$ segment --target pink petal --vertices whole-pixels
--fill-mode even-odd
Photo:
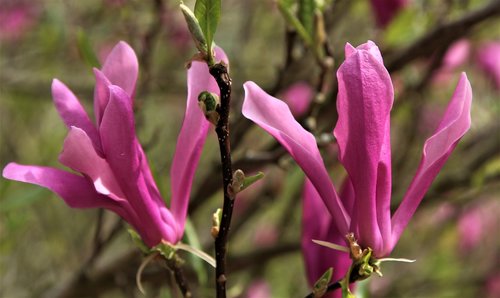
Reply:
[[[3,169],[3,177],[9,179],[27,183],[35,184],[49,189],[58,195],[72,208],[105,208],[112,209],[118,206],[115,202],[96,192],[91,182],[85,178],[68,172],[53,168],[47,167],[25,165],[21,165],[14,163],[10,163]]]
[[[328,268],[333,267],[333,274],[332,281],[337,281],[344,277],[350,266],[351,262],[349,254],[324,247],[312,242],[312,240],[320,240],[329,242],[344,246],[346,246],[344,234],[338,232],[331,216],[316,189],[310,181],[306,178],[303,194],[303,211],[302,228],[301,245],[305,263],[307,277],[310,287],[314,284]],[[331,297],[340,297],[340,291],[336,291]]]
[[[253,82],[247,82],[244,84],[245,94],[245,98],[242,111],[243,115],[254,122],[273,136],[281,143],[303,170],[307,176],[312,182],[320,194],[325,204],[335,220],[338,230],[345,234],[348,232],[349,217],[344,208],[333,186],[318,149],[314,136],[303,128],[293,117],[287,105],[283,102],[267,94]]]
[[[103,116],[104,110],[108,103],[110,94],[109,91],[109,86],[112,85],[106,76],[98,69],[94,68],[95,81],[94,96],[94,110],[96,121],[97,128],[99,126]]]
[[[134,51],[126,42],[120,41],[113,49],[106,59],[102,68],[102,71],[112,84],[119,86],[130,96],[131,100],[135,92],[136,83],[138,76],[138,61]]]
[[[399,239],[402,233],[431,184],[463,135],[469,130],[471,121],[470,116],[470,112],[472,97],[472,89],[465,73],[462,73],[460,79],[442,120],[434,135],[425,142],[421,161],[415,176],[406,193],[401,204],[395,213],[392,219],[392,242],[387,251],[390,252]]]
[[[59,157],[59,161],[63,164],[78,172],[82,173],[89,177],[94,183],[95,190],[103,195],[107,195],[117,201],[124,201],[124,196],[115,178],[113,173],[105,159],[101,158],[96,152],[87,134],[82,129],[72,126],[65,140],[63,148],[64,148]]]
[[[178,224],[179,234],[183,234],[188,205],[194,176],[208,131],[210,125],[198,106],[198,95],[203,91],[207,91],[220,94],[217,84],[213,78],[209,73],[207,64],[202,62],[193,61],[188,71],[187,83],[188,91],[186,110],[182,126],[177,141],[171,169],[171,186],[172,192],[171,211]],[[228,60],[224,52],[220,48],[216,48],[216,59],[221,60],[228,64]]]
[[[110,166],[121,189],[142,222],[137,228],[143,239],[150,247],[159,243],[162,239],[174,243],[179,236],[176,233],[176,224],[169,215],[164,203],[151,196],[142,169],[143,165],[135,134],[135,124],[129,95],[119,87],[113,85],[109,87],[110,93],[110,98],[103,115],[100,131],[103,148],[106,159]]]
[[[350,53],[337,72],[339,87],[337,102],[337,107],[339,118],[334,131],[339,147],[339,158],[347,171],[355,193],[354,215],[352,214],[351,231],[359,231],[357,237],[361,244],[370,247],[377,253],[382,250],[384,240],[389,241],[391,233],[390,218],[391,176],[390,127],[390,112],[393,101],[393,89],[390,77],[381,60],[380,52],[374,43],[370,42],[357,48],[355,53],[350,45],[346,47]]]
[[[75,126],[85,131],[93,143],[96,149],[102,152],[100,139],[96,128],[90,120],[86,112],[74,94],[63,83],[56,79],[54,79],[52,83],[52,92],[53,100],[57,110],[67,127]]]

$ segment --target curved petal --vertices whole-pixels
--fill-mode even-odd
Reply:
[[[220,95],[219,89],[217,84],[209,72],[207,64],[203,62],[193,61],[188,71],[187,78],[187,82],[188,92],[186,110],[182,126],[177,141],[170,174],[171,180],[172,197],[170,209],[178,224],[179,231],[179,235],[183,234],[185,222],[191,189],[194,176],[206,138],[210,124],[209,123],[198,106],[198,95],[203,91],[208,91]],[[216,59],[221,60],[228,64],[227,58],[224,52],[220,48],[216,48]]]
[[[161,207],[164,207],[164,203],[154,199],[150,195],[149,190],[142,171],[141,156],[137,144],[135,133],[135,125],[132,108],[130,104],[130,96],[123,90],[119,87],[113,85],[109,87],[110,93],[110,98],[103,115],[100,131],[103,148],[106,159],[109,164],[122,191],[141,220],[140,226],[136,228],[141,235],[146,244],[153,246],[159,243],[162,239],[174,243],[177,237],[176,232],[176,222],[164,222],[169,216],[162,216]]]
[[[421,161],[415,176],[412,181],[405,195],[401,204],[395,213],[392,219],[392,243],[387,249],[387,253],[391,251],[399,239],[402,233],[424,196],[426,192],[462,136],[468,131],[471,122],[470,113],[472,97],[472,89],[465,73],[463,72],[443,118],[435,133],[425,142]]]
[[[244,84],[245,94],[245,98],[242,111],[243,115],[254,122],[278,140],[300,166],[319,192],[324,202],[334,219],[338,230],[347,235],[348,230],[349,216],[346,212],[334,188],[324,164],[315,140],[314,136],[303,128],[293,117],[287,105],[283,102],[269,95],[253,82],[247,82]]]
[[[60,162],[70,168],[86,175],[93,181],[96,191],[104,195],[107,195],[118,201],[124,201],[124,196],[115,178],[113,173],[105,159],[101,158],[96,152],[87,134],[82,129],[72,126],[64,142],[63,149],[59,157]]]
[[[344,277],[350,267],[351,261],[348,253],[338,251],[313,243],[312,240],[320,240],[334,243],[340,245],[345,246],[344,234],[338,232],[331,216],[315,188],[307,178],[306,180],[303,193],[303,208],[302,229],[301,244],[306,270],[307,277],[310,287],[314,284],[328,268],[333,267],[333,275],[332,280],[337,281]],[[333,295],[327,297],[341,297],[340,291],[335,291]]]
[[[112,84],[120,87],[129,95],[131,100],[134,96],[137,78],[138,78],[138,61],[134,51],[126,42],[120,41],[112,50],[106,59],[102,68],[102,71]]]
[[[104,110],[108,103],[110,94],[109,91],[109,86],[112,85],[106,76],[98,69],[94,68],[93,70],[95,78],[94,99],[94,110],[96,121],[97,128],[99,127],[103,116]]]
[[[117,206],[115,202],[96,192],[91,182],[84,177],[54,168],[28,165],[21,165],[14,163],[10,163],[3,169],[3,177],[9,179],[38,185],[47,188],[55,193],[63,199],[67,205],[73,208],[106,208],[110,209]]]
[[[90,120],[88,115],[76,97],[68,87],[55,78],[52,83],[52,94],[54,103],[59,114],[68,128],[72,126],[78,127],[85,131],[98,151],[102,151],[100,139],[96,128]]]
[[[360,243],[371,248],[377,253],[382,250],[384,240],[390,241],[391,232],[390,215],[391,181],[390,122],[390,112],[393,101],[393,89],[390,77],[382,62],[380,53],[376,45],[371,41],[353,50],[351,45],[346,45],[346,60],[340,67],[337,73],[339,88],[337,100],[337,106],[339,117],[334,131],[339,147],[339,158],[347,171],[355,193],[355,198],[354,214],[352,214],[351,230],[357,230]]]

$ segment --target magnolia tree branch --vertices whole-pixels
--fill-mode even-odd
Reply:
[[[233,180],[233,173],[231,159],[231,153],[229,127],[229,116],[231,96],[231,79],[229,75],[227,67],[222,62],[214,65],[210,66],[209,70],[211,75],[215,78],[220,90],[220,105],[217,110],[220,117],[215,129],[218,139],[219,144],[222,169],[223,187],[224,200],[221,220],[218,233],[215,239],[216,279],[216,292],[218,298],[226,297],[226,260],[228,236],[234,204],[235,195],[230,190]]]

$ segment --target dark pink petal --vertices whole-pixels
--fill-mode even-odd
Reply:
[[[355,194],[355,203],[352,216],[351,231],[359,231],[357,237],[361,244],[370,247],[377,253],[382,250],[384,240],[389,241],[391,233],[390,218],[391,180],[390,123],[390,112],[393,101],[393,89],[390,77],[382,62],[380,52],[374,43],[370,42],[354,49],[350,45],[346,46],[346,59],[337,72],[339,87],[337,102],[337,107],[339,118],[334,131],[339,147],[339,158],[347,171]]]
[[[463,135],[468,131],[471,121],[470,112],[472,97],[472,89],[465,73],[463,73],[460,79],[442,120],[434,135],[425,142],[421,161],[415,176],[406,193],[401,204],[395,213],[392,219],[393,233],[391,246],[387,248],[386,254],[391,251],[399,239],[402,233],[431,184],[441,169]]]
[[[63,83],[56,79],[54,79],[52,83],[52,96],[57,110],[67,127],[75,126],[85,131],[99,152],[101,150],[101,142],[96,128],[90,120],[86,112],[74,94]]]
[[[306,180],[303,193],[303,209],[302,228],[301,245],[304,258],[307,277],[310,287],[314,284],[328,268],[333,267],[333,274],[332,281],[336,281],[344,277],[350,267],[351,261],[348,253],[338,251],[313,243],[312,240],[319,240],[334,243],[342,246],[346,246],[344,234],[338,232],[331,216],[321,198],[315,188],[307,178]],[[341,297],[340,291],[336,291],[334,295],[327,297]]]
[[[198,106],[198,95],[203,91],[207,91],[220,94],[217,84],[213,78],[209,73],[207,64],[203,62],[193,61],[188,71],[187,83],[188,91],[186,110],[181,130],[178,137],[170,173],[171,181],[172,196],[170,209],[178,224],[179,234],[183,234],[190,194],[193,180],[210,124],[209,123]],[[220,48],[216,48],[216,61],[222,60],[228,65],[228,60],[224,52]]]
[[[174,243],[178,236],[176,233],[176,223],[164,221],[173,218],[170,216],[165,216],[164,203],[157,200],[150,196],[149,189],[142,171],[141,156],[139,151],[135,134],[135,126],[132,108],[130,104],[130,96],[123,90],[119,87],[113,85],[109,87],[110,93],[110,98],[107,106],[104,112],[100,128],[101,138],[105,157],[110,166],[121,189],[132,207],[136,212],[141,221],[140,226],[136,228],[148,246],[153,246],[159,243],[162,239]]]
[[[131,100],[135,92],[136,83],[138,76],[138,61],[134,51],[126,42],[120,41],[113,49],[106,59],[102,68],[102,71],[112,84],[121,87],[130,97]]]
[[[49,189],[58,195],[72,208],[113,208],[117,206],[115,202],[96,192],[91,182],[84,177],[54,168],[28,165],[21,165],[14,163],[10,163],[3,169],[3,177],[9,179],[27,183],[35,184]]]
[[[109,91],[109,86],[112,85],[111,83],[101,71],[95,68],[93,68],[95,79],[94,98],[94,110],[96,121],[97,127],[99,127],[103,116],[104,110],[108,103],[110,94]],[[132,105],[132,102],[129,103]]]
[[[269,95],[253,82],[247,82],[244,84],[245,94],[245,98],[242,111],[243,115],[254,122],[278,140],[300,166],[319,192],[324,202],[334,219],[337,227],[339,231],[345,235],[348,231],[349,216],[346,212],[334,188],[324,164],[315,140],[314,136],[303,128],[293,117],[287,105],[283,102]]]
[[[124,195],[119,186],[109,165],[106,160],[99,156],[92,145],[91,141],[87,134],[82,130],[75,127],[71,127],[67,137],[66,137],[62,151],[59,157],[60,162],[70,168],[87,176],[93,181],[96,191],[113,199],[119,201],[124,201]]]

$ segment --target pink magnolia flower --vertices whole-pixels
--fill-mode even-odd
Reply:
[[[133,112],[133,100],[138,74],[138,63],[136,55],[130,46],[124,42],[119,42],[108,56],[101,70],[94,69],[96,81],[94,95],[95,125],[90,119],[75,95],[59,80],[55,79],[52,84],[52,94],[55,105],[63,121],[69,129],[59,160],[63,164],[77,173],[69,172],[54,168],[9,163],[2,172],[5,178],[39,185],[49,189],[59,195],[71,208],[105,208],[118,214],[137,230],[146,244],[151,247],[164,240],[174,244],[180,240],[183,234],[192,182],[209,126],[198,106],[197,97],[200,92],[206,90],[217,93],[217,85],[208,72],[208,66],[200,62],[193,62],[188,72],[188,97],[184,121],[177,142],[171,170],[171,182],[172,196],[170,209],[167,208],[154,181],[144,152],[136,136]],[[224,53],[218,49],[217,58],[227,61]]]
[[[494,84],[495,88],[500,90],[500,41],[494,41],[496,42],[491,42],[484,45],[478,50],[476,58],[477,63],[480,68],[487,74],[490,76]]]
[[[371,247],[376,258],[387,256],[393,249],[426,192],[460,139],[470,127],[470,111],[472,91],[466,75],[462,74],[454,94],[438,127],[432,136],[425,142],[419,167],[399,207],[392,216],[390,210],[391,188],[390,112],[393,102],[393,89],[391,79],[383,64],[381,53],[375,44],[370,41],[356,48],[346,44],[346,59],[337,72],[339,87],[337,102],[339,118],[334,132],[339,148],[339,160],[349,174],[339,195],[332,184],[313,135],[307,131],[295,120],[286,104],[267,94],[253,82],[245,83],[245,99],[242,113],[276,138],[295,160],[305,173],[312,186],[306,184],[304,202],[303,242],[305,246],[305,256],[309,272],[321,272],[313,262],[320,263],[327,259],[311,248],[310,237],[324,236],[322,240],[342,244],[344,235],[352,231],[362,247]],[[309,280],[314,280],[320,276],[315,275]],[[327,211],[319,203],[318,196]]]
[[[401,9],[402,9],[408,4],[408,0],[371,0],[371,5],[375,16],[376,22],[379,27],[385,27],[388,25]]]

